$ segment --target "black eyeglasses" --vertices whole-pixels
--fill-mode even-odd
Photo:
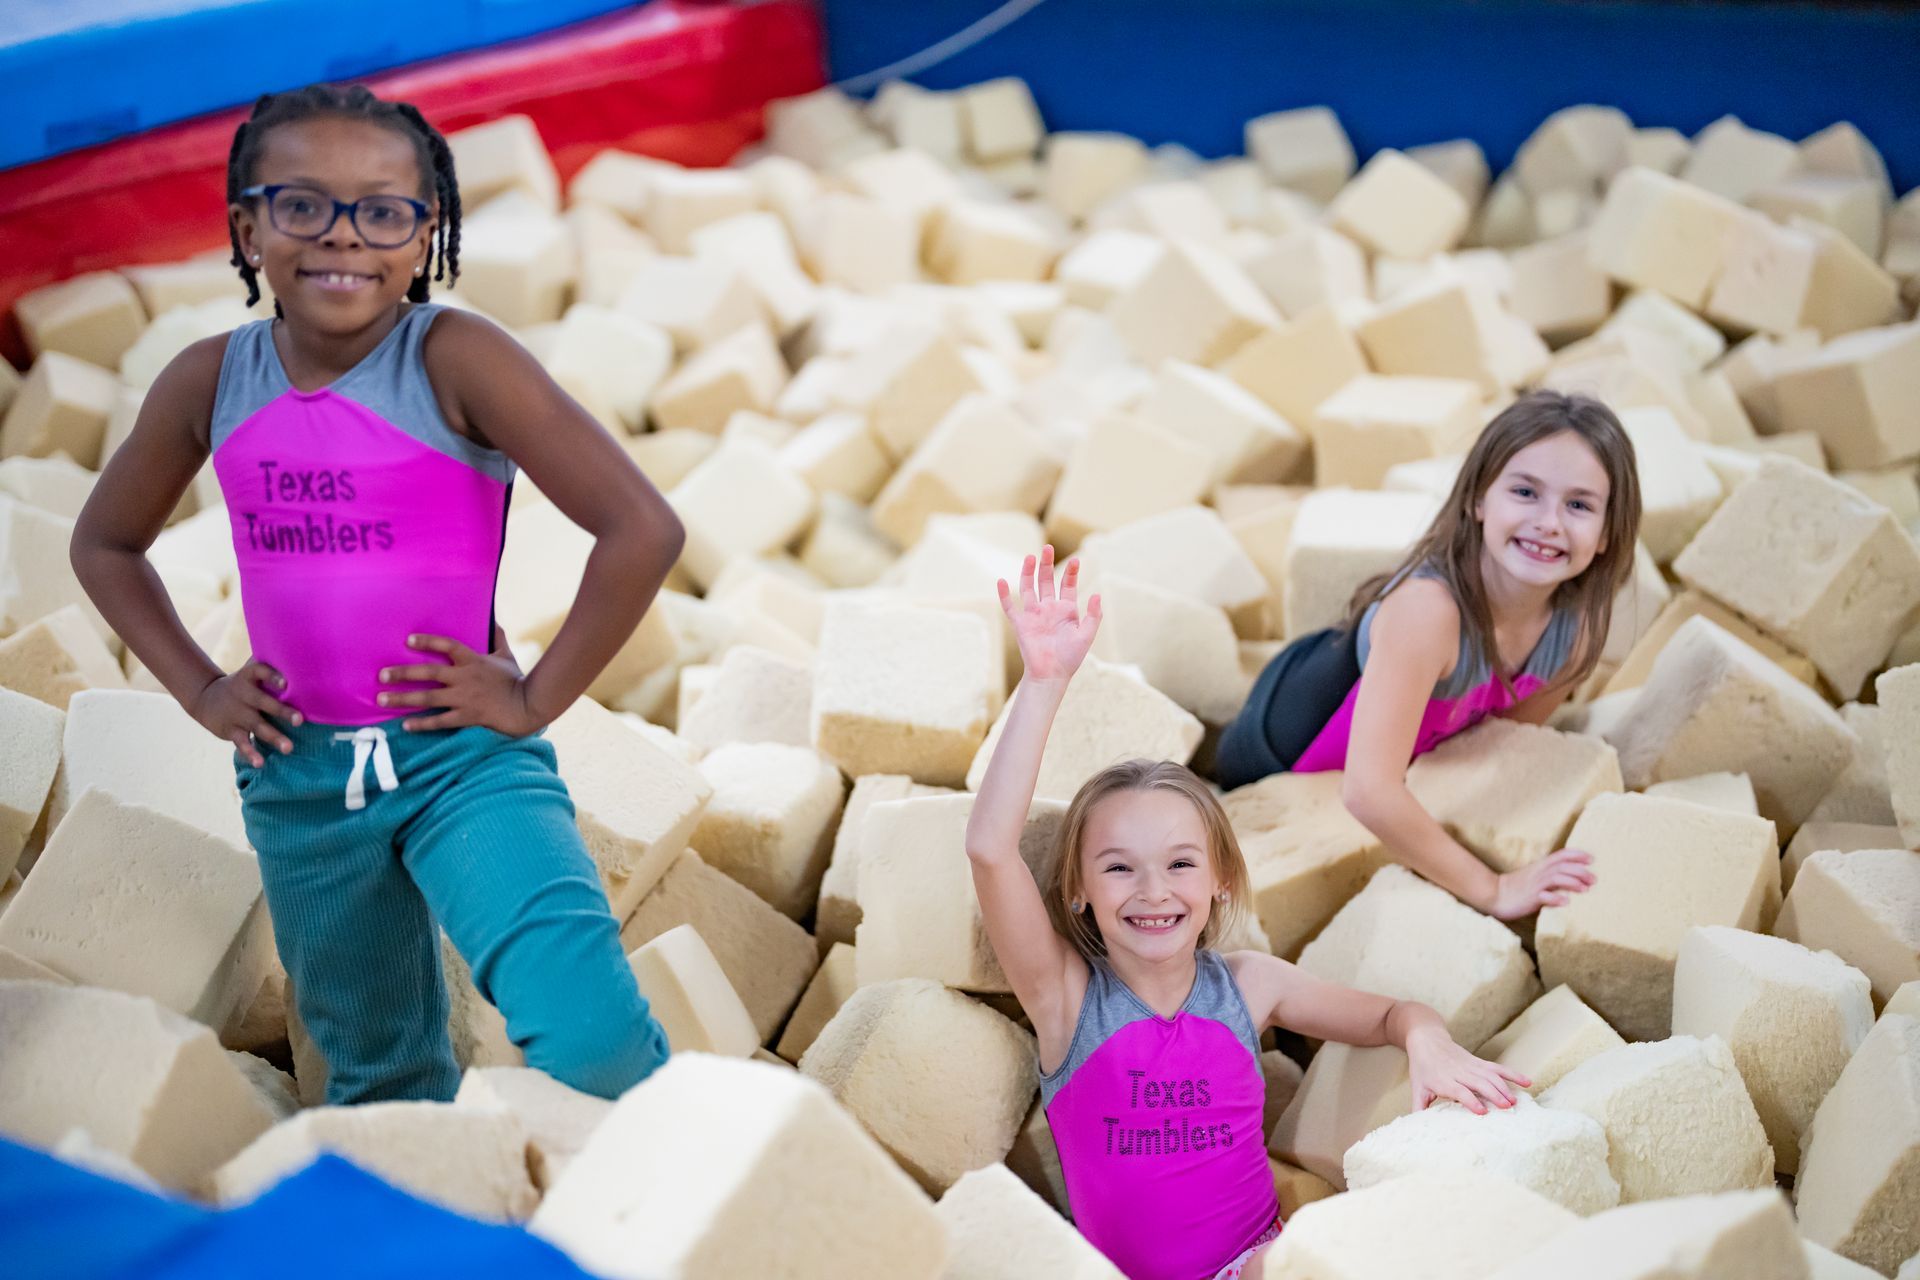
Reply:
[[[323,191],[307,186],[277,184],[252,186],[238,193],[243,197],[265,198],[271,223],[281,234],[314,241],[329,232],[343,212],[367,244],[376,248],[397,248],[409,243],[430,211],[426,203],[406,197],[386,194],[369,195],[352,202],[342,202]]]

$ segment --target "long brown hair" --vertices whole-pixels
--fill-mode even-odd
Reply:
[[[1251,877],[1228,817],[1207,785],[1187,767],[1176,762],[1133,759],[1107,767],[1083,784],[1071,802],[1057,834],[1054,855],[1043,894],[1054,927],[1090,962],[1108,950],[1090,911],[1074,912],[1070,904],[1082,894],[1084,882],[1080,854],[1085,828],[1095,806],[1107,796],[1124,791],[1164,790],[1183,795],[1193,804],[1205,827],[1209,854],[1218,884],[1229,894],[1226,903],[1214,902],[1198,943],[1203,948],[1214,946],[1220,938],[1234,936],[1252,905]]]
[[[1425,563],[1434,566],[1455,597],[1464,626],[1510,691],[1509,674],[1500,669],[1491,613],[1480,571],[1483,535],[1476,508],[1513,456],[1526,447],[1566,430],[1574,433],[1592,449],[1609,477],[1609,492],[1603,522],[1603,547],[1583,572],[1556,588],[1552,606],[1573,609],[1579,618],[1581,642],[1552,684],[1577,686],[1592,672],[1606,644],[1614,598],[1632,576],[1642,506],[1634,449],[1618,418],[1606,405],[1590,397],[1544,389],[1528,392],[1491,420],[1470,449],[1441,512],[1395,570],[1366,581],[1353,596],[1345,626],[1352,631],[1367,608],[1383,596],[1397,577]]]

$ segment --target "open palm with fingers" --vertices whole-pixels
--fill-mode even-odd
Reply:
[[[1013,626],[1028,680],[1068,680],[1081,665],[1091,647],[1101,619],[1101,600],[1097,594],[1089,598],[1084,614],[1079,610],[1077,597],[1079,560],[1069,558],[1056,589],[1053,548],[1045,545],[1038,557],[1028,555],[1023,564],[1019,585],[1020,606],[1016,609],[1007,581],[997,582],[1000,601]]]
[[[1596,880],[1590,853],[1574,849],[1561,849],[1536,862],[1501,875],[1490,915],[1503,920],[1521,919],[1544,908],[1566,905],[1571,895],[1585,892],[1593,886]]]

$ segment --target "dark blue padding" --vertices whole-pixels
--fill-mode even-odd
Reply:
[[[536,33],[631,5],[633,0],[411,0],[398,8],[389,0],[0,0],[0,167],[16,165],[223,108],[247,104],[260,94],[320,81],[342,79]]]
[[[1009,73],[1026,78],[1051,129],[1116,129],[1152,142],[1179,141],[1210,157],[1241,151],[1243,121],[1266,112],[1311,104],[1334,106],[1360,154],[1466,136],[1481,142],[1497,172],[1532,128],[1556,108],[1585,101],[1619,106],[1639,124],[1675,127],[1690,135],[1723,113],[1734,112],[1751,126],[1798,139],[1842,118],[1853,121],[1882,149],[1901,192],[1920,183],[1920,5],[1897,3],[1814,4],[1796,0],[1048,0],[964,53],[911,78],[931,88],[952,88]],[[1000,0],[823,0],[830,71],[836,79],[856,76],[915,53],[996,9]]]
[[[254,1280],[265,1274],[280,1280],[412,1280],[439,1275],[472,1280],[593,1280],[554,1247],[516,1227],[482,1224],[417,1200],[334,1156],[325,1156],[242,1207],[220,1213],[141,1191],[79,1169],[32,1149],[0,1139],[0,1275],[9,1280]]]

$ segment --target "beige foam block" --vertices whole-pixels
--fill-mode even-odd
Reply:
[[[905,80],[890,80],[881,86],[869,105],[868,117],[893,137],[900,147],[914,149],[951,164],[962,159],[964,141],[958,94],[931,91]]]
[[[967,395],[984,389],[947,333],[928,324],[900,324],[852,357],[833,388],[831,397],[838,407],[864,413],[874,434],[892,458],[905,459],[923,442],[947,413]]]
[[[1224,210],[1195,175],[1157,174],[1142,184],[1135,186],[1095,213],[1090,224],[1096,228],[1120,227],[1150,234],[1162,242],[1188,241],[1224,251],[1230,227]]]
[[[1877,259],[1883,248],[1886,217],[1885,186],[1871,179],[1830,174],[1804,172],[1775,182],[1755,191],[1749,200],[1751,206],[1783,224],[1800,217],[1827,226],[1845,236],[1863,254]]]
[[[1784,1197],[1773,1189],[1682,1196],[1647,1204],[1628,1204],[1585,1220],[1489,1275],[1489,1280],[1542,1280],[1546,1277],[1563,1277],[1567,1280],[1807,1280],[1810,1274]]]
[[[1305,461],[1308,445],[1305,435],[1252,393],[1221,373],[1182,361],[1168,360],[1161,365],[1151,392],[1136,410],[1141,418],[1201,444],[1214,455],[1214,484],[1273,483],[1294,474]]]
[[[755,440],[726,440],[667,494],[687,531],[681,562],[698,585],[711,586],[732,559],[776,553],[798,539],[813,516],[816,496],[808,484],[784,465],[777,450]]]
[[[1265,1087],[1265,1100],[1263,1108],[1265,1127],[1269,1130],[1290,1103],[1297,1092],[1304,1076],[1304,1068],[1285,1053],[1278,1050],[1263,1050],[1258,1057]]]
[[[830,855],[832,834],[844,800],[839,770],[811,748],[770,742],[733,742],[708,752],[698,768],[713,792],[692,838],[710,864],[736,878],[791,918],[798,920],[813,904]]]
[[[1046,512],[1047,533],[1062,551],[1076,549],[1089,534],[1110,530],[1146,517],[1198,502],[1210,485],[1214,469],[1213,454],[1197,443],[1132,415],[1111,412],[1092,422],[1069,456]]]
[[[814,930],[823,949],[842,943],[851,945],[862,915],[858,888],[862,857],[862,835],[867,814],[879,802],[950,793],[949,789],[919,785],[906,775],[870,774],[855,778],[836,831],[830,862],[821,885]]]
[[[168,695],[114,690],[89,690],[75,695],[69,703],[60,768],[49,800],[48,829],[53,832],[86,789],[97,788],[124,802],[141,805],[202,830],[244,850],[248,846],[233,777],[231,744],[211,736]]]
[[[1398,463],[1462,452],[1480,430],[1479,393],[1474,383],[1461,379],[1362,374],[1348,382],[1319,405],[1309,423],[1314,445],[1316,484],[1378,489],[1388,468]]]
[[[1353,148],[1335,113],[1328,107],[1308,107],[1262,115],[1246,122],[1244,129],[1245,150],[1273,182],[1323,203],[1334,198],[1353,174],[1356,161]]]
[[[913,211],[847,192],[827,192],[807,204],[797,217],[794,232],[802,260],[816,280],[864,294],[880,295],[895,287],[915,282],[919,277],[921,217]]]
[[[1845,823],[1893,826],[1897,821],[1891,796],[1887,745],[1882,724],[1890,706],[1900,705],[1907,691],[1905,679],[1895,679],[1881,689],[1879,706],[1848,702],[1840,708],[1841,717],[1859,738],[1852,761],[1809,816],[1809,823]],[[1891,847],[1905,842],[1897,838],[1881,842],[1878,847]]]
[[[687,844],[713,792],[699,772],[631,731],[613,712],[582,698],[550,725],[545,734],[554,747],[562,779],[566,782],[582,835],[600,873],[615,919],[624,920],[662,877]]]
[[[1603,184],[1625,166],[1634,129],[1628,117],[1616,108],[1586,104],[1566,107],[1549,115],[1522,143],[1514,158],[1513,174],[1528,191],[1537,195],[1565,189],[1590,189]]]
[[[773,1038],[819,965],[819,954],[807,932],[736,880],[708,864],[692,849],[680,855],[623,926],[621,943],[630,952],[679,924],[691,924],[700,933],[751,1015],[762,1044]]]
[[[796,333],[812,318],[818,307],[819,289],[802,269],[787,225],[773,212],[754,211],[738,213],[704,225],[688,238],[695,256],[727,262],[741,269],[774,327],[784,337]]]
[[[1265,295],[1232,260],[1216,250],[1190,240],[1172,241],[1138,283],[1114,298],[1107,315],[1135,358],[1150,366],[1170,357],[1208,366],[1224,360],[1262,332],[1282,327],[1282,317]]]
[[[1352,595],[1368,579],[1394,569],[1425,530],[1439,504],[1428,494],[1333,488],[1316,490],[1305,498],[1295,520],[1286,560],[1283,599],[1284,633],[1289,639],[1344,621]]]
[[[1855,697],[1868,674],[1883,661],[1903,628],[1904,615],[1920,600],[1920,554],[1887,511],[1842,483],[1789,460],[1769,456],[1755,477],[1735,490],[1673,566],[1682,580],[1722,600],[1809,657],[1843,697]],[[1816,562],[1805,555],[1810,543],[1825,552]],[[1797,555],[1782,559],[1789,546]]]
[[[1393,1046],[1358,1047],[1329,1040],[1315,1054],[1294,1096],[1275,1124],[1269,1142],[1269,1153],[1322,1179],[1341,1191],[1346,1191],[1343,1163],[1345,1152],[1372,1131],[1413,1110],[1407,1055]]]
[[[1477,208],[1485,195],[1492,178],[1486,157],[1480,145],[1472,139],[1461,138],[1407,148],[1405,154],[1431,171],[1452,186],[1472,208]]]
[[[1836,175],[1875,181],[1891,203],[1892,196],[1884,161],[1875,145],[1851,122],[1840,121],[1802,139],[1799,144],[1802,167],[1808,173]]]
[[[1532,863],[1561,847],[1576,817],[1596,795],[1622,790],[1619,762],[1613,748],[1595,739],[1496,717],[1448,740],[1415,761],[1407,772],[1407,785],[1417,800],[1458,840],[1498,872],[1510,871]]]
[[[1902,984],[1920,976],[1920,853],[1895,849],[1816,852],[1802,863],[1773,932],[1811,948],[1831,950],[1869,976],[1876,1002],[1885,1003]]]
[[[1787,369],[1821,349],[1819,336],[1810,330],[1801,330],[1780,339],[1760,332],[1738,342],[1715,368],[1726,375],[1759,433],[1771,434],[1781,430],[1776,390],[1777,380]]]
[[[1800,1227],[1806,1238],[1887,1275],[1920,1250],[1920,1095],[1920,1021],[1898,1014],[1882,1018],[1865,1038],[1819,1106],[1803,1139],[1803,1157],[1794,1190]]]
[[[902,772],[931,785],[958,785],[986,733],[997,685],[990,658],[991,634],[977,617],[944,610],[876,600],[835,602],[822,624],[811,715],[812,744],[851,776],[888,771]],[[941,673],[937,681],[926,678],[929,670]]]
[[[1691,308],[1701,308],[1719,272],[1725,241],[1741,218],[1748,216],[1736,203],[1687,182],[1644,167],[1627,168],[1611,184],[1590,232],[1589,252],[1592,263],[1614,279],[1630,286],[1654,289]]]
[[[467,1069],[453,1101],[456,1107],[508,1113],[517,1120],[526,1134],[528,1164],[536,1188],[548,1190],[613,1107],[610,1101],[576,1091],[534,1068],[493,1066]]]
[[[147,316],[157,317],[177,307],[244,297],[244,287],[229,260],[231,250],[223,248],[212,253],[176,262],[130,265],[119,269],[134,289]],[[261,276],[258,280],[263,293],[267,293],[267,282]],[[271,300],[267,300],[266,310],[271,311]]]
[[[750,1057],[761,1045],[753,1020],[708,947],[692,925],[682,923],[636,948],[627,958],[636,980],[674,1053],[695,1052]]]
[[[1719,1036],[1728,1042],[1772,1146],[1777,1170],[1791,1175],[1798,1168],[1801,1152],[1800,1138],[1818,1105],[1872,1025],[1871,985],[1865,975],[1828,951],[1815,952],[1789,941],[1714,925],[1689,931],[1682,943],[1675,971],[1673,1029],[1679,1035]]]
[[[1050,207],[1071,220],[1082,219],[1107,200],[1142,179],[1147,171],[1147,151],[1140,141],[1124,134],[1093,132],[1055,132],[1045,140],[1042,197]]]
[[[84,1129],[97,1145],[132,1162],[167,1188],[198,1195],[207,1192],[213,1170],[274,1124],[274,1114],[208,1028],[141,997],[99,988],[35,981],[0,981],[0,1131],[34,1146],[50,1147],[72,1128]]]
[[[811,698],[812,672],[808,665],[751,645],[737,645],[725,651],[712,684],[691,709],[682,711],[678,718],[678,734],[701,751],[709,751],[728,743],[762,742],[804,746],[808,743],[808,710]],[[682,691],[687,688],[683,671]]]
[[[1063,1216],[1070,1216],[1071,1210],[1057,1148],[1042,1105],[1036,1100],[1004,1161],[1006,1166],[1027,1186]]]
[[[0,923],[0,944],[79,982],[149,996],[169,1008],[219,1030],[259,988],[268,968],[270,943],[257,863],[249,851],[195,827],[97,789],[83,793],[53,832],[31,875]]]
[[[1642,166],[1670,175],[1677,174],[1690,154],[1692,141],[1675,129],[1664,127],[1634,129],[1626,144],[1626,163],[1630,166]]]
[[[1080,669],[1068,686],[1041,761],[1035,795],[1043,799],[1070,800],[1084,782],[1109,765],[1133,758],[1187,762],[1199,745],[1204,731],[1200,721],[1163,693],[1149,685],[1131,669],[1092,658]],[[973,760],[965,778],[968,790],[977,790],[1010,714],[1004,708]]]
[[[1113,299],[1139,285],[1164,253],[1164,243],[1152,234],[1115,227],[1094,230],[1072,245],[1055,264],[1053,278],[1063,289],[1069,305],[1103,310]]]
[[[811,1280],[857,1272],[936,1280],[947,1255],[946,1231],[928,1198],[869,1135],[814,1082],[779,1066],[692,1054],[679,1056],[622,1098],[548,1194],[530,1226],[597,1274],[628,1280],[660,1275],[706,1278],[775,1273]]]
[[[1226,611],[1238,635],[1254,638],[1269,634],[1269,592],[1266,579],[1218,514],[1206,507],[1185,505],[1136,519],[1086,539],[1081,549],[1088,569],[1097,573],[1094,588],[1108,575],[1125,575]]]
[[[1752,421],[1727,375],[1720,368],[1700,372],[1686,383],[1689,398],[1700,419],[1706,425],[1708,443],[1750,448],[1757,437]]]
[[[1745,773],[1720,772],[1658,783],[1646,788],[1645,795],[1682,800],[1730,812],[1758,816],[1758,803],[1750,780]]]
[[[1356,325],[1355,332],[1372,366],[1382,374],[1464,379],[1477,385],[1481,394],[1492,396],[1537,377],[1547,364],[1548,350],[1532,329],[1506,311],[1481,282],[1436,275],[1392,294]],[[1524,353],[1515,343],[1526,343]]]
[[[1591,1115],[1607,1132],[1610,1168],[1620,1185],[1622,1204],[1685,1195],[1771,1186],[1774,1172],[1772,1150],[1728,1044],[1720,1038],[1677,1035],[1657,1042],[1627,1045],[1587,1059],[1538,1097],[1542,1105]]]
[[[1878,741],[1884,754],[1878,762],[1870,754],[1857,765],[1868,772],[1879,762],[1893,813],[1907,845],[1920,844],[1920,786],[1913,772],[1920,763],[1920,665],[1904,665],[1882,673],[1875,682],[1881,709],[1872,733],[1861,733],[1863,741],[1870,736]]]
[[[1744,202],[1758,190],[1797,171],[1801,166],[1800,148],[1787,139],[1750,128],[1730,114],[1713,121],[1695,136],[1689,157],[1679,176],[1685,181],[1737,202]]]
[[[582,302],[569,307],[561,322],[546,368],[560,384],[575,394],[586,393],[584,403],[612,416],[614,425],[632,433],[643,428],[647,403],[673,364],[673,341],[666,331],[611,308]]]
[[[1906,1016],[1920,1021],[1920,981],[1902,984],[1885,1004],[1880,1014],[1883,1018],[1889,1015]]]
[[[1809,1280],[1871,1280],[1880,1274],[1827,1249],[1803,1239],[1801,1243],[1807,1265]]]
[[[217,1170],[214,1187],[221,1203],[247,1202],[326,1152],[337,1155],[410,1193],[469,1216],[495,1222],[523,1222],[539,1199],[527,1169],[525,1132],[511,1113],[472,1109],[434,1102],[382,1102],[350,1107],[324,1107],[306,1111],[273,1127]]]
[[[1670,1029],[1673,967],[1685,932],[1695,925],[1716,924],[1757,929],[1779,900],[1777,848],[1769,821],[1679,801],[1625,793],[1600,796],[1590,803],[1568,837],[1567,846],[1590,853],[1597,883],[1562,906],[1543,908],[1534,931],[1542,980],[1549,986],[1564,982],[1629,1039],[1648,1040],[1664,1037]]]
[[[662,429],[690,428],[719,433],[733,414],[745,409],[761,413],[770,412],[786,381],[788,371],[770,332],[761,324],[753,323],[741,326],[695,353],[657,387],[648,406],[655,423]]]
[[[867,813],[860,834],[859,902],[862,914],[856,936],[856,972],[861,986],[904,978],[929,978],[954,988],[986,993],[1009,993],[1011,989],[990,943],[975,891],[964,835],[975,797],[967,794],[877,802]],[[1053,844],[1064,812],[1064,801],[1037,799],[1022,831],[1019,850],[1038,883],[1044,883],[1054,854]]]
[[[1835,471],[1836,477],[1858,490],[1893,513],[1903,525],[1910,526],[1920,519],[1920,484],[1911,468],[1896,466],[1888,469],[1873,470]]]
[[[1330,307],[1317,306],[1291,320],[1284,328],[1260,334],[1220,366],[1222,372],[1294,424],[1310,424],[1319,407],[1339,389],[1368,369],[1358,343]]]
[[[1031,347],[1040,347],[1048,330],[1067,305],[1064,287],[1056,282],[991,281],[975,287],[975,293],[1009,320],[1020,337]]]
[[[1223,802],[1248,862],[1258,917],[1274,955],[1292,959],[1388,860],[1380,840],[1350,816],[1340,798],[1341,774],[1334,772],[1301,774],[1281,773],[1229,792]]]
[[[1288,320],[1298,322],[1322,305],[1343,311],[1358,307],[1372,296],[1365,252],[1350,238],[1315,221],[1282,232],[1243,261],[1247,274]]]
[[[682,353],[713,345],[741,329],[764,322],[765,313],[746,273],[736,262],[718,257],[689,258],[657,256],[639,264],[620,296],[617,309],[628,317],[668,333]]]
[[[1383,867],[1300,953],[1299,967],[1330,982],[1427,1004],[1441,1014],[1456,1042],[1478,1046],[1540,994],[1532,963],[1511,930],[1463,905],[1445,891],[1398,865]],[[1448,954],[1446,966],[1431,964],[1431,954]]]
[[[758,190],[750,176],[737,170],[662,167],[652,175],[641,225],[668,254],[687,254],[693,250],[692,238],[699,229],[730,217],[753,211],[759,206]]]
[[[60,709],[22,693],[0,687],[0,773],[0,873],[11,874],[45,810],[61,760],[66,715]]]
[[[1101,592],[1106,627],[1115,637],[1114,655],[1118,661],[1138,667],[1148,682],[1204,722],[1218,725],[1232,720],[1244,703],[1249,683],[1240,668],[1238,643],[1231,622],[1222,610],[1176,592],[1114,572],[1103,577]]]
[[[848,589],[873,585],[898,561],[898,549],[873,527],[866,508],[841,494],[823,493],[814,525],[803,540],[798,558],[806,567],[833,587]]]
[[[823,414],[800,429],[780,449],[781,461],[821,495],[836,494],[861,504],[869,503],[879,493],[893,471],[893,464],[863,413],[844,411]]]
[[[659,252],[650,239],[635,229],[625,216],[606,206],[578,200],[561,216],[572,242],[577,272],[574,295],[575,301],[605,307],[615,307],[636,273]]]
[[[989,1008],[930,980],[904,979],[860,987],[822,1031],[799,1063],[802,1074],[823,1084],[928,1191],[945,1191],[966,1173],[1004,1159],[1026,1116],[1036,1087],[1034,1037]],[[930,1059],[924,1050],[937,1036],[943,1051]]]
[[[1527,1189],[1583,1217],[1616,1206],[1621,1192],[1609,1169],[1607,1136],[1597,1121],[1581,1113],[1544,1108],[1522,1093],[1511,1108],[1495,1108],[1478,1117],[1456,1102],[1441,1102],[1380,1127],[1349,1149],[1343,1161],[1350,1193],[1397,1178],[1422,1175],[1490,1174]]]
[[[1817,689],[1818,675],[1810,661],[1765,635],[1721,603],[1697,591],[1684,589],[1673,594],[1633,643],[1603,686],[1608,694],[1633,691],[1644,684],[1654,664],[1680,627],[1694,617],[1703,616],[1759,653],[1807,687]]]
[[[855,971],[855,948],[850,944],[837,942],[832,945],[789,1019],[776,1047],[777,1054],[788,1062],[797,1064],[825,1026],[852,995],[857,986]]]
[[[1040,145],[1045,129],[1031,93],[1024,80],[1009,76],[976,83],[958,92],[967,153],[973,160],[984,163],[1031,155]]]
[[[94,473],[65,457],[37,458],[18,456],[0,461],[0,493],[6,493],[24,502],[70,519],[77,519],[97,477]]]
[[[1844,854],[1866,849],[1887,849],[1900,847],[1904,842],[1898,827],[1861,823],[1810,821],[1801,826],[1782,854],[1782,888],[1789,893],[1801,867],[1816,853],[1831,850]]]
[[[1578,1216],[1529,1189],[1494,1174],[1478,1172],[1440,1174],[1419,1171],[1385,1183],[1304,1205],[1286,1224],[1260,1274],[1280,1280],[1384,1280],[1388,1277],[1418,1275],[1443,1280],[1477,1280],[1493,1269],[1566,1231],[1579,1221]]]
[[[1452,248],[1465,232],[1471,210],[1455,190],[1429,170],[1394,149],[1384,149],[1376,153],[1330,202],[1327,213],[1332,225],[1374,252],[1404,258],[1421,258]]]
[[[1338,1190],[1330,1183],[1314,1174],[1269,1156],[1268,1161],[1273,1178],[1282,1220],[1291,1220],[1295,1212],[1304,1205],[1339,1194]]]
[[[1572,988],[1563,984],[1552,987],[1477,1049],[1479,1056],[1516,1070],[1530,1079],[1527,1092],[1536,1097],[1585,1060],[1626,1043],[1617,1032],[1579,998]]]
[[[572,233],[553,211],[522,191],[509,191],[493,198],[477,208],[464,220],[460,250],[460,294],[486,314],[513,328],[524,328],[558,320],[564,312],[577,270]]]
[[[1606,734],[1619,753],[1623,777],[1629,787],[1722,771],[1747,773],[1753,783],[1761,814],[1789,833],[1800,823],[1847,766],[1858,738],[1820,697],[1773,665],[1759,652],[1703,616],[1684,622],[1652,665],[1632,713]]]
[[[62,353],[111,370],[147,325],[147,313],[130,282],[115,271],[94,271],[36,289],[18,298],[14,309],[29,350],[37,356],[49,351]]]
[[[948,410],[886,484],[872,504],[872,518],[878,530],[903,547],[917,542],[931,515],[1013,510],[1038,515],[1044,508],[1061,473],[1062,461],[1044,435],[1009,404],[982,393],[962,398]]]
[[[1009,1280],[1039,1274],[1082,1280],[1122,1280],[1121,1273],[1076,1230],[1003,1164],[994,1164],[964,1174],[942,1197],[937,1208],[953,1244],[945,1275],[956,1280]]]
[[[120,381],[111,371],[55,350],[36,360],[0,419],[0,456],[46,457],[61,451],[85,467],[97,464],[107,424],[119,395]]]
[[[1706,305],[1712,317],[1733,327],[1785,333],[1804,326],[1828,339],[1900,318],[1898,281],[1843,233],[1822,223],[1796,215],[1785,228],[1757,218],[1746,220],[1728,247],[1722,275]]]
[[[1909,324],[1866,330],[1837,338],[1816,352],[1796,356],[1771,382],[1780,429],[1787,431],[1814,430],[1836,465],[1845,468],[1875,467],[1908,460],[1920,453],[1920,413],[1914,410],[1914,396],[1920,392],[1913,370],[1920,347],[1920,326]]]
[[[941,279],[952,285],[975,285],[990,281],[1044,281],[1060,247],[1049,228],[1016,207],[960,199],[942,209],[935,220],[927,250],[927,264]]]
[[[559,181],[548,151],[532,119],[524,115],[511,115],[449,134],[447,141],[460,174],[463,200],[471,207],[495,195],[515,189],[523,192],[550,211],[559,209]]]
[[[1639,473],[1643,508],[1641,539],[1657,562],[1665,564],[1674,560],[1704,525],[1725,497],[1721,482],[1681,424],[1667,409],[1655,407],[1619,409],[1620,420],[1633,444]]]
[[[1636,544],[1634,571],[1628,583],[1616,594],[1610,619],[1607,643],[1601,654],[1601,668],[1616,668],[1627,659],[1636,643],[1652,626],[1674,594],[1644,543]]]
[[[806,94],[769,102],[766,116],[768,149],[781,157],[789,157],[815,169],[830,169],[865,154],[885,148],[883,139],[867,123],[860,104],[838,89],[830,86]]]

